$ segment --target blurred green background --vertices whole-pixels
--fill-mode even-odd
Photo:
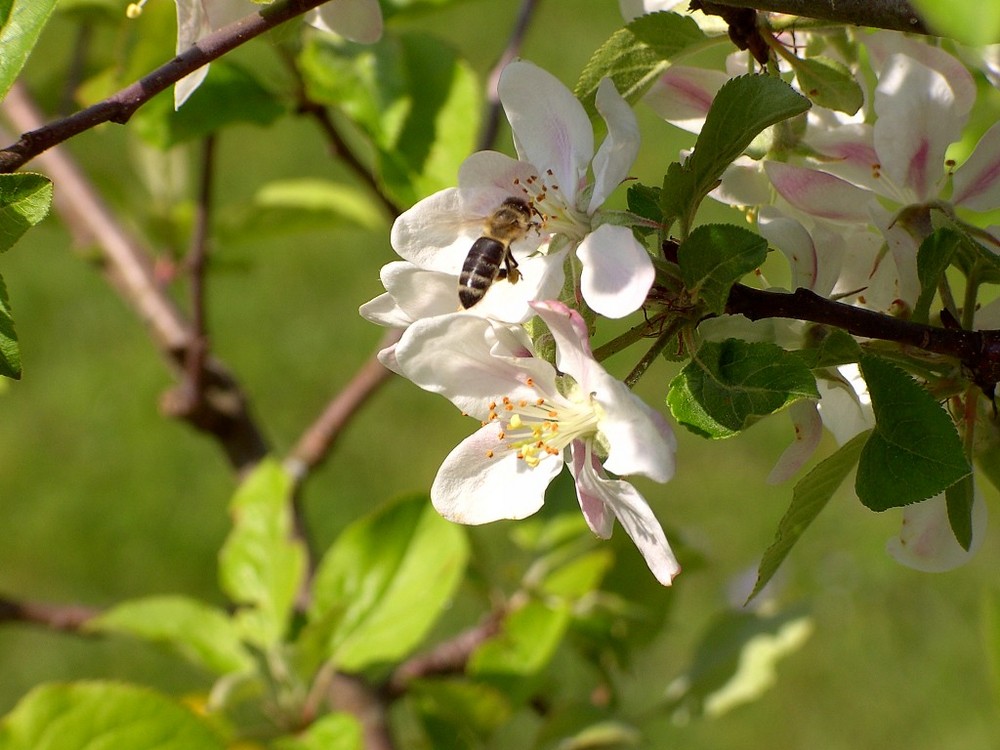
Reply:
[[[788,417],[780,415],[723,444],[710,444],[679,429],[678,475],[667,485],[638,482],[668,531],[694,562],[670,589],[649,589],[670,611],[665,629],[616,677],[628,718],[642,723],[650,747],[982,749],[998,747],[997,680],[992,661],[998,634],[987,632],[997,603],[997,524],[971,564],[950,574],[926,575],[902,568],[883,553],[884,540],[898,531],[899,513],[871,514],[843,488],[785,563],[777,599],[810,612],[814,629],[804,648],[780,663],[774,689],[718,718],[680,723],[649,708],[690,662],[692,648],[713,618],[731,605],[730,590],[754,570],[791,498],[791,486],[770,487],[763,481],[792,434]],[[222,604],[215,576],[216,553],[228,529],[226,506],[235,479],[214,443],[158,413],[158,398],[173,383],[141,326],[53,216],[0,260],[18,325],[25,376],[0,392],[0,594],[14,598],[104,606],[132,597],[180,591]],[[357,317],[357,306],[379,293],[378,269],[393,258],[386,226],[375,232],[346,227],[279,240],[216,242],[208,298],[213,348],[240,378],[279,457],[374,349],[382,331]],[[441,459],[473,426],[445,401],[394,379],[356,416],[331,457],[306,486],[305,500],[313,538],[322,549],[353,519],[400,493],[427,490]],[[204,677],[151,648],[123,640],[58,635],[14,623],[0,625],[0,709],[7,711],[28,688],[42,681],[97,677],[126,678],[180,692],[205,690]],[[305,119],[286,118],[270,129],[239,127],[220,137],[217,193],[220,214],[244,203],[269,180],[310,176],[354,182],[345,170],[329,158],[320,133]],[[615,2],[563,0],[541,4],[522,53],[572,85],[591,52],[622,23]],[[518,3],[469,0],[398,22],[401,26],[440,34],[484,76],[503,49]],[[152,210],[148,186],[132,176],[137,150],[129,127],[106,126],[75,139],[69,147],[129,225]],[[652,185],[691,138],[639,108],[644,147],[634,175]],[[43,101],[54,102],[73,24],[57,17],[41,43],[52,52],[29,62],[28,78]],[[515,566],[507,540],[515,523],[470,530],[480,566]],[[660,405],[674,367],[662,361],[649,372],[638,389],[651,404]],[[239,53],[266,71],[281,69],[266,39]],[[453,632],[476,621],[478,613],[459,603],[440,631]],[[623,375],[640,354],[633,350],[610,360],[609,368]],[[496,747],[520,746],[508,736],[532,725],[521,716]]]

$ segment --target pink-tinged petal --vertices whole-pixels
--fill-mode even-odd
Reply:
[[[399,216],[392,226],[390,240],[392,247],[403,259],[423,268],[457,275],[473,243],[482,233],[483,216],[471,216],[463,213],[460,194],[458,188],[448,188],[423,199]]]
[[[917,267],[917,254],[922,238],[922,227],[912,228],[879,205],[873,203],[870,207],[871,223],[880,230],[892,255],[892,259],[895,265],[896,284],[894,297],[886,304],[883,296],[881,309],[887,309],[899,299],[911,306],[915,305],[920,292],[920,285]],[[872,299],[878,299],[878,290],[872,288]]]
[[[596,108],[607,124],[607,134],[593,159],[592,169],[594,176],[593,190],[587,212],[592,215],[604,202],[610,194],[627,177],[638,153],[640,142],[638,124],[633,110],[617,91],[610,79],[605,78],[600,82],[595,99]]]
[[[578,462],[575,457],[572,467],[582,508],[592,506],[598,499],[606,505],[622,525],[645,560],[652,573],[661,584],[669,586],[681,569],[658,521],[642,495],[628,482],[621,480],[610,480],[603,476],[588,455]]]
[[[814,290],[819,270],[818,266],[817,251],[811,236],[802,224],[795,220],[781,215],[775,210],[766,206],[761,208],[758,217],[758,230],[761,236],[784,254],[792,270],[791,289],[802,288]]]
[[[491,403],[506,395],[515,400],[527,399],[532,402],[540,393],[555,394],[555,371],[545,360],[521,356],[530,349],[530,341],[524,332],[464,313],[454,313],[416,321],[407,328],[396,348],[396,357],[402,374],[424,390],[443,395],[464,412],[482,420],[488,417]]]
[[[591,489],[589,479],[600,470],[600,464],[593,455],[589,445],[583,441],[577,440],[571,444],[569,468],[575,480],[577,496],[584,517],[591,531],[602,540],[610,538],[614,527],[615,517],[604,500],[602,494]],[[592,463],[592,471],[584,474],[584,464],[587,460]]]
[[[958,139],[968,115],[958,110],[954,92],[947,79],[940,73],[905,55],[896,54],[888,59],[875,93],[874,107],[878,117],[874,126],[873,142],[878,155],[883,179],[888,178],[898,187],[910,191],[913,196],[901,196],[902,202],[924,202],[937,195],[937,183],[943,173],[945,152],[949,144]]]
[[[539,169],[531,164],[494,151],[479,151],[467,157],[459,169],[458,180],[461,208],[462,214],[470,216],[477,216],[483,219],[494,212],[507,198],[523,196],[526,191],[522,186],[530,179],[539,174]]]
[[[551,74],[535,65],[524,61],[516,61],[507,65],[501,74],[498,86],[499,97],[511,126],[516,149],[520,158],[543,169],[551,169],[562,191],[573,196],[582,186],[588,166],[594,154],[594,147],[592,126],[582,106],[569,89]]]
[[[794,430],[794,439],[779,458],[766,480],[770,484],[778,484],[786,481],[797,473],[813,454],[822,437],[823,423],[818,411],[816,402],[812,400],[802,400],[794,403],[788,408]]]
[[[517,458],[515,452],[505,448],[499,437],[499,425],[491,422],[460,443],[445,459],[436,476],[430,491],[433,506],[444,518],[461,524],[478,525],[504,519],[521,519],[536,513],[543,505],[545,491],[551,480],[562,470],[563,462],[559,456],[547,456],[533,468]]]
[[[879,167],[880,161],[874,146],[874,132],[872,126],[866,123],[853,123],[833,127],[811,130],[807,144],[824,157],[822,164],[822,170],[844,179],[853,184],[882,194],[886,192],[880,177]]]
[[[940,494],[930,499],[904,508],[902,526],[899,536],[887,540],[886,551],[900,564],[924,572],[945,572],[965,564],[975,553],[982,544],[987,524],[987,507],[981,495],[976,488],[972,512],[972,542],[968,551],[957,542],[949,522],[945,494]]]
[[[379,362],[385,367],[397,375],[402,375],[395,353],[397,342],[379,351],[376,356]]]
[[[577,250],[577,254],[583,266],[581,277],[581,287],[584,299],[595,312],[610,318],[621,318],[639,309],[643,304],[655,277],[655,270],[647,252],[627,227],[604,224],[584,238]]]
[[[594,367],[601,367],[592,356],[587,325],[579,313],[561,302],[553,300],[536,302],[531,305],[545,323],[552,335],[556,346],[556,365],[558,369],[574,378],[584,391],[589,393],[592,389],[590,383],[590,374]]]
[[[975,211],[988,211],[1000,207],[1000,123],[996,123],[984,134],[967,160],[954,174],[952,202]]]
[[[871,198],[871,194],[839,178],[821,171],[793,166],[785,163],[768,161],[763,167],[778,193],[794,207],[814,216],[840,222],[868,222],[867,205]]]
[[[932,46],[921,40],[889,31],[879,31],[865,38],[864,42],[872,56],[873,66],[881,78],[882,70],[890,61],[892,56],[897,53],[904,54],[941,74],[954,92],[956,112],[963,116],[968,114],[975,102],[977,92],[975,80],[963,63],[940,47]]]
[[[322,30],[335,33],[352,41],[367,44],[377,42],[383,32],[383,20],[381,11],[377,0],[331,0],[307,15],[307,22]]]
[[[692,133],[699,133],[715,95],[729,77],[726,73],[720,71],[680,65],[674,65],[655,81],[641,101],[647,105],[658,115],[675,126]]]

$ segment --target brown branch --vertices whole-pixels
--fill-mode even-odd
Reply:
[[[959,328],[941,328],[892,317],[881,313],[826,299],[808,290],[800,288],[791,293],[760,290],[737,284],[730,291],[726,311],[732,314],[741,314],[752,320],[776,317],[806,321],[833,326],[859,337],[891,341],[934,353],[954,358],[967,368],[974,382],[981,387],[988,396],[992,396],[995,386],[1000,380],[1000,330],[966,330]]]
[[[714,4],[743,8],[750,8],[847,24],[925,34],[930,34],[920,17],[906,0],[713,0]]]
[[[487,80],[487,88],[486,95],[488,106],[485,119],[479,139],[477,150],[485,150],[493,148],[499,128],[501,106],[498,93],[498,86],[500,75],[504,67],[519,55],[529,24],[540,0],[523,0],[516,20],[506,47],[491,70]]]
[[[396,697],[405,694],[408,685],[412,680],[438,675],[461,674],[473,652],[482,644],[500,632],[504,611],[496,611],[480,624],[461,633],[424,653],[415,655],[395,669],[385,687],[389,696]]]
[[[338,673],[333,677],[329,692],[331,705],[334,709],[347,712],[354,716],[361,723],[363,738],[362,746],[367,750],[393,750],[395,746],[389,731],[387,709],[378,696],[361,678]]]
[[[89,239],[99,247],[106,274],[125,301],[131,305],[148,328],[154,343],[177,375],[182,375],[182,367],[195,336],[190,324],[155,279],[149,253],[136,238],[126,232],[77,165],[62,148],[52,148],[39,156],[39,165],[56,183],[54,206],[76,237]],[[210,357],[204,361],[203,381],[207,390],[202,408],[186,414],[175,408],[175,392],[166,393],[163,408],[169,414],[177,413],[198,429],[214,436],[226,453],[231,465],[239,472],[250,469],[268,453],[267,443],[249,411],[242,389],[222,363]],[[38,125],[42,118],[20,83],[14,85],[1,105],[4,113],[17,128],[28,130]]]
[[[202,39],[194,46],[142,78],[104,100],[61,120],[45,125],[40,124],[29,130],[25,130],[18,142],[0,151],[0,173],[13,172],[44,151],[106,121],[122,124],[128,121],[137,109],[156,95],[187,75],[255,37],[322,4],[325,0],[277,0],[259,11],[224,27]]]
[[[0,622],[19,622],[46,627],[52,630],[64,632],[79,632],[87,622],[99,614],[98,610],[78,605],[60,605],[32,602],[21,602],[6,598],[0,598]]]

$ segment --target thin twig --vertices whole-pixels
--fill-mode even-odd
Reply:
[[[89,238],[100,249],[105,270],[110,281],[147,326],[154,342],[176,374],[182,375],[182,367],[193,338],[191,325],[156,280],[149,252],[137,239],[126,231],[67,152],[58,146],[40,154],[39,166],[58,185],[53,204],[76,238]],[[213,357],[204,361],[204,382],[207,392],[202,409],[178,414],[195,427],[214,436],[226,453],[231,465],[240,473],[255,466],[268,452],[267,443],[249,410],[242,388],[224,365]],[[38,126],[43,118],[21,84],[14,84],[1,106],[3,112],[16,127],[26,131]],[[172,413],[174,392],[168,392],[163,407],[167,413]]]
[[[190,73],[259,35],[322,4],[325,0],[277,0],[255,13],[226,26],[203,38],[194,46],[142,78],[104,100],[58,121],[26,130],[17,143],[0,150],[0,173],[13,172],[44,151],[104,122],[123,124],[128,121],[137,109],[153,97]]]
[[[531,19],[538,5],[539,0],[523,0],[516,20],[505,48],[498,60],[491,70],[488,78],[486,95],[488,106],[480,136],[477,150],[486,150],[493,147],[499,130],[500,104],[498,92],[499,79],[504,67],[519,55]]]
[[[98,610],[79,605],[60,605],[44,603],[16,601],[8,598],[0,598],[0,622],[19,622],[42,626],[56,631],[67,632],[79,632],[86,623],[98,615]]]

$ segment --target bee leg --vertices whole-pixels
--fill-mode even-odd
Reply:
[[[500,278],[506,278],[511,284],[516,283],[520,280],[521,275],[517,268],[517,263],[509,249],[504,258],[504,264],[505,268],[500,272],[504,275]]]

